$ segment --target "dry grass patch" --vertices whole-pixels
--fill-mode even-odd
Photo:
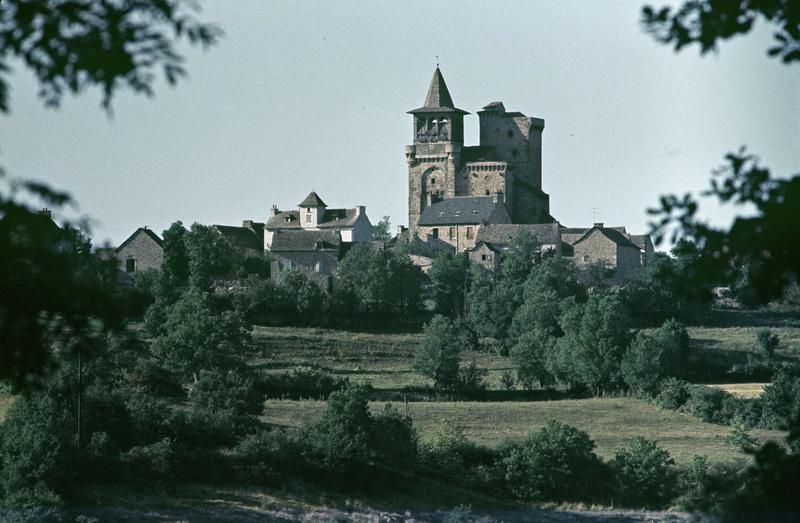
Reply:
[[[767,383],[736,383],[732,384],[717,384],[709,385],[707,386],[718,388],[726,391],[735,396],[750,399],[759,397],[762,394],[763,390]]]

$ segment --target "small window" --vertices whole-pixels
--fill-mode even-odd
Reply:
[[[490,191],[488,189],[485,191],[485,195],[488,196],[490,195]]]
[[[319,261],[318,260],[315,264],[315,269],[314,267],[315,272],[319,273],[322,272],[323,268],[322,263]]]
[[[487,255],[483,254],[481,256],[481,261],[486,261],[487,259]]]
[[[434,238],[438,238],[439,236],[439,232],[438,228],[433,228],[431,232],[431,236]]]
[[[312,221],[312,216],[311,214],[307,214],[306,217],[306,223],[311,223]]]
[[[455,240],[457,235],[457,231],[456,227],[450,227],[449,230],[449,239],[454,240]]]
[[[129,273],[135,272],[136,269],[135,264],[135,259],[133,258],[127,258],[126,261],[126,272]]]
[[[583,261],[584,263],[588,263],[590,260],[590,256],[588,255],[584,255],[583,257]]]
[[[467,227],[466,228],[466,238],[469,239],[473,239],[473,227],[469,226]]]
[[[307,208],[306,211],[307,213],[311,213],[312,212],[311,208]]]
[[[430,182],[432,185],[436,183],[436,182],[435,178],[431,178],[430,181]]]

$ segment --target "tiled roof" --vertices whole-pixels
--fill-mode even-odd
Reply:
[[[408,112],[411,113],[438,112],[459,112],[465,114],[470,114],[465,111],[455,108],[454,104],[440,70],[437,66],[426,96],[425,102],[423,107]]]
[[[163,246],[163,241],[156,233],[149,229],[144,227],[140,227],[129,236],[120,246],[116,248],[114,252],[118,252],[126,246],[132,241],[140,234],[143,233],[153,240],[158,246]]]
[[[632,235],[628,235],[629,239],[633,243],[642,250],[645,250],[647,246],[647,242],[650,241],[650,236],[646,234],[644,235],[636,235],[630,234]]]
[[[263,228],[261,238],[257,232],[249,228],[243,227],[218,225],[211,226],[218,231],[225,239],[235,246],[247,249],[252,249],[260,251],[264,249],[263,238]]]
[[[425,208],[420,217],[418,224],[424,226],[470,224],[493,223],[508,223],[510,220],[504,204],[493,202],[493,196],[484,196],[480,197],[456,197],[444,199]]]
[[[619,231],[620,228],[594,227],[590,229],[578,239],[571,244],[575,245],[579,243],[590,236],[595,230],[598,231],[611,241],[620,246],[632,247],[637,249],[640,248],[630,241],[623,232]],[[562,237],[564,236],[562,232]]]
[[[358,217],[357,209],[334,209],[326,208],[322,221],[318,225],[319,228],[333,228],[350,227],[355,223]],[[267,230],[288,229],[301,229],[299,211],[283,211],[269,218],[265,226]]]
[[[502,246],[507,245],[512,238],[521,231],[524,230],[528,232],[537,239],[540,244],[557,245],[561,242],[561,234],[557,223],[550,223],[546,224],[489,224],[481,227],[476,236],[476,244],[480,242],[485,242],[497,246]]]
[[[328,207],[321,199],[316,192],[312,191],[297,207]]]
[[[323,250],[338,250],[341,245],[341,237],[336,231],[290,230],[276,230],[272,238],[272,242],[270,246],[270,251],[279,252],[299,252],[303,251],[307,252]]]

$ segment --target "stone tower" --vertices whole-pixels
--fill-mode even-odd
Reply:
[[[441,72],[437,66],[432,79],[423,106],[407,112],[413,115],[413,145],[405,146],[405,153],[409,171],[409,229],[415,231],[420,215],[425,208],[435,202],[464,193],[458,178],[463,144],[463,116],[469,113],[455,107]]]

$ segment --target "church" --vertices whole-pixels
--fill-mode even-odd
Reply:
[[[542,250],[552,250],[560,255],[572,257],[580,269],[599,264],[613,271],[613,279],[622,281],[651,260],[654,250],[649,235],[631,235],[622,227],[609,227],[597,222],[592,227],[574,228],[564,227],[550,213],[550,196],[542,189],[542,138],[545,120],[506,109],[501,101],[492,101],[477,112],[479,123],[479,145],[464,145],[464,117],[471,113],[455,106],[441,71],[437,65],[422,107],[407,111],[413,118],[413,144],[405,146],[405,156],[408,167],[408,230],[403,232],[407,239],[417,238],[435,248],[443,247],[459,252],[468,251],[471,261],[495,269],[510,238],[523,229],[538,239]]]

